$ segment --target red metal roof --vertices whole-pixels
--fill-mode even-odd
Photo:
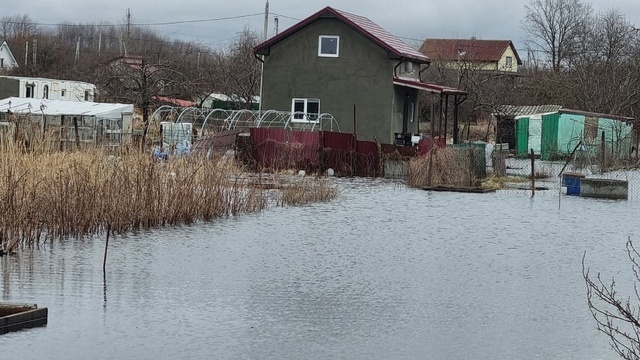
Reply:
[[[335,18],[350,26],[374,42],[399,58],[406,58],[421,63],[426,63],[430,62],[429,57],[411,47],[401,40],[367,18],[329,7],[326,7],[275,36],[258,45],[254,49],[255,53],[265,55],[269,53],[269,48],[276,43],[321,18]]]
[[[420,48],[420,52],[428,56],[433,60],[448,61],[457,61],[461,59],[465,59],[470,61],[487,62],[498,62],[508,47],[511,47],[517,60],[518,65],[523,64],[513,44],[510,40],[481,40],[473,39],[426,39]]]
[[[175,98],[168,97],[164,96],[153,96],[153,99],[162,102],[171,104],[176,106],[183,107],[194,107],[197,105],[196,102]]]
[[[446,86],[439,85],[427,83],[421,81],[410,79],[398,77],[394,77],[393,82],[394,85],[404,86],[437,94],[467,95],[466,91]]]

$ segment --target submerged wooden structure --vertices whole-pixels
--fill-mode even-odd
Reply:
[[[40,308],[35,304],[12,304],[0,303],[0,335],[10,332],[46,325],[48,321],[48,308]]]

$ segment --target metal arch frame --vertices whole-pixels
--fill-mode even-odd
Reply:
[[[240,126],[247,126],[261,128],[269,128],[276,127],[290,130],[294,128],[300,129],[303,131],[319,131],[323,130],[336,131],[341,131],[338,123],[334,116],[328,113],[319,114],[316,121],[293,121],[293,117],[296,113],[285,111],[270,110],[262,111],[243,109],[238,110],[214,109],[206,109],[194,107],[181,108],[168,105],[163,105],[156,110],[152,115],[151,120],[147,126],[154,121],[158,122],[157,115],[166,112],[174,112],[177,116],[175,123],[182,123],[189,114],[196,113],[196,119],[203,118],[201,135],[206,128],[214,123],[219,123],[221,129],[230,130]],[[177,109],[183,109],[179,112]]]
[[[148,123],[155,121],[156,115],[160,114],[158,113],[169,112],[175,112],[176,115],[179,116],[179,114],[175,107],[170,105],[163,105],[161,106],[155,110],[151,116],[151,121]]]
[[[228,130],[232,130],[230,129],[235,128],[240,120],[239,118],[240,116],[245,114],[249,114],[249,120],[246,122],[250,122],[252,118],[253,119],[253,123],[257,125],[260,119],[256,120],[256,115],[257,117],[258,113],[259,112],[246,109],[240,109],[242,110],[237,110],[233,111],[233,116],[229,119],[228,117],[227,121],[225,121],[227,131]]]
[[[186,107],[188,108],[183,108],[178,117],[175,121],[175,123],[181,123],[184,116],[188,113],[193,112],[197,112],[198,114],[202,116],[204,113],[201,108],[193,107]]]
[[[224,118],[223,122],[226,123],[227,119],[230,117],[233,110],[219,109],[213,109],[209,111],[203,122],[202,129],[206,129],[205,128],[208,123],[210,117],[214,116],[214,114],[222,113],[225,115]]]

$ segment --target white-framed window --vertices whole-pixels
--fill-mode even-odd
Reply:
[[[293,122],[315,122],[319,121],[320,107],[320,100],[316,98],[293,98],[292,101],[292,110],[291,108]]]
[[[512,68],[512,64],[513,60],[511,56],[507,56],[505,60],[505,67],[508,69]]]
[[[60,93],[61,97],[65,97],[66,93],[66,89],[61,89]]]
[[[339,57],[339,40],[340,40],[339,36],[327,35],[319,35],[318,52],[318,57]]]

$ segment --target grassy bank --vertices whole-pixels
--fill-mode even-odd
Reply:
[[[32,245],[47,240],[75,237],[103,233],[109,225],[113,233],[124,233],[140,229],[187,224],[260,211],[270,206],[298,205],[311,202],[331,200],[338,195],[336,189],[328,182],[322,179],[292,177],[284,188],[267,190],[250,185],[250,177],[246,176],[233,163],[200,159],[177,159],[167,162],[153,160],[147,153],[132,152],[109,156],[98,150],[84,152],[26,153],[19,151],[2,152],[0,158],[0,245],[6,249],[21,245]]]

